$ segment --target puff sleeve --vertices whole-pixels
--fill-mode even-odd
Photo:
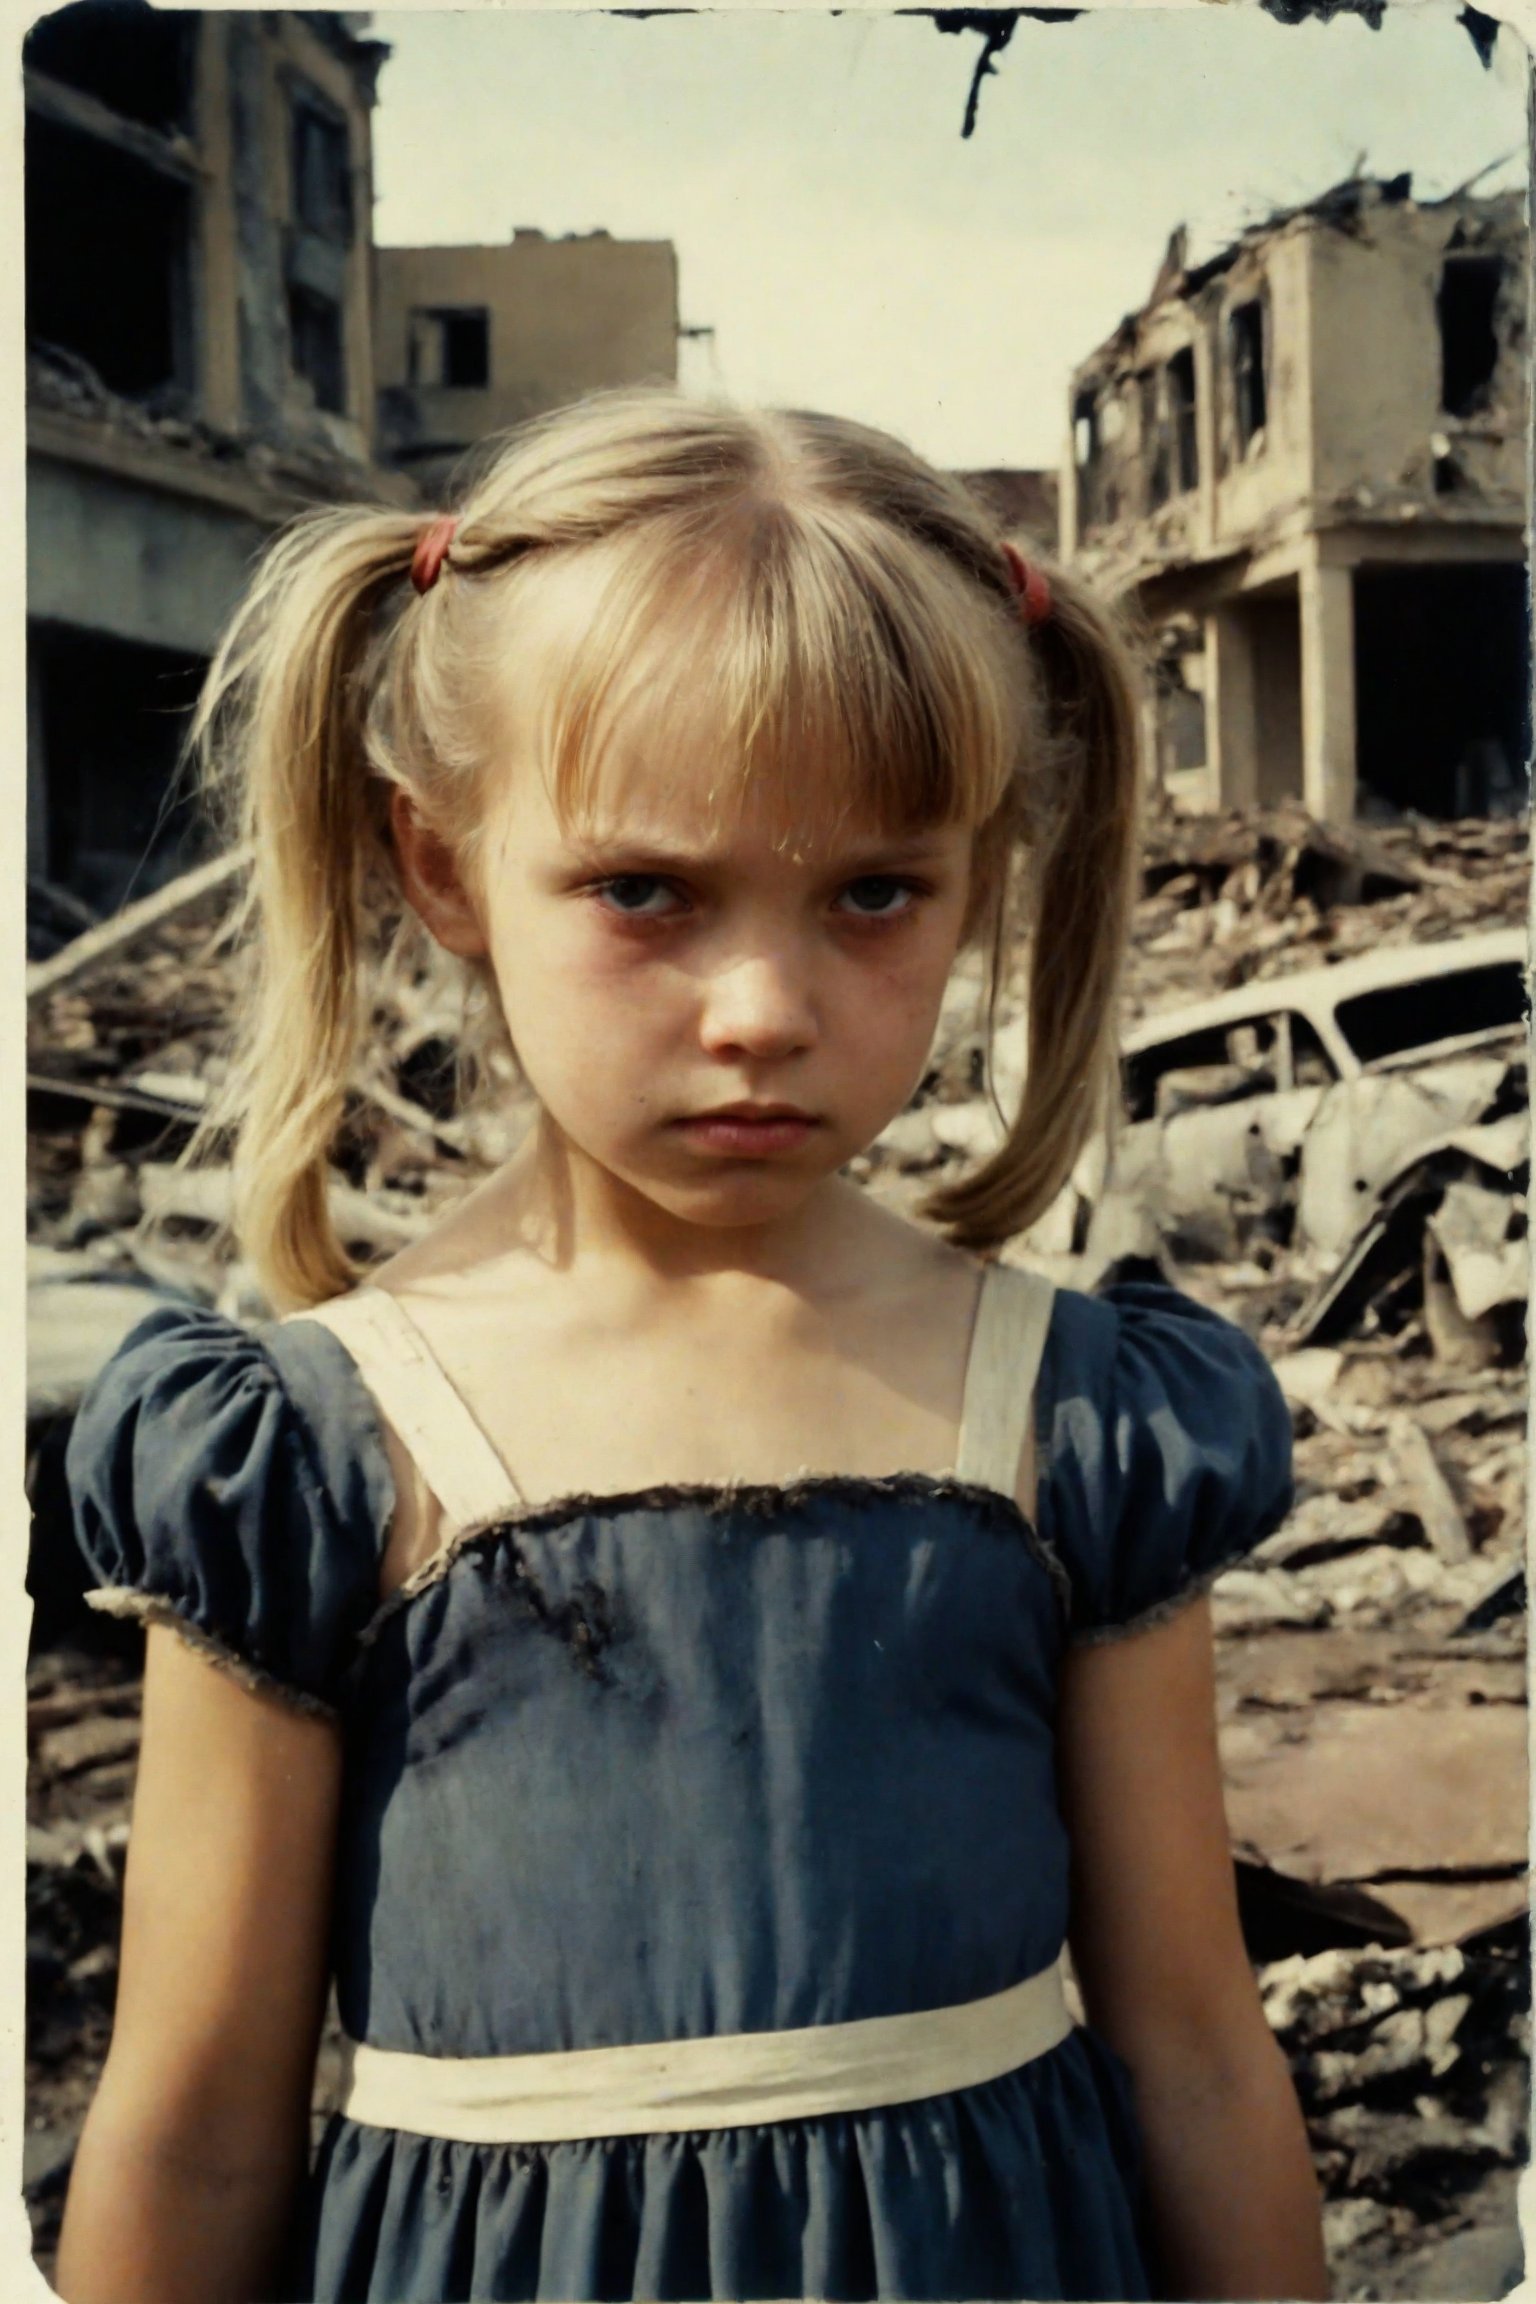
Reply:
[[[376,1604],[379,1555],[394,1502],[391,1472],[371,1403],[353,1361],[330,1332],[314,1321],[272,1326],[258,1334],[200,1308],[165,1304],[138,1325],[99,1373],[82,1402],[67,1447],[66,1468],[79,1543],[100,1583],[90,1602],[111,1613],[169,1622],[252,1685],[266,1686],[304,1710],[331,1714],[356,1638]]]
[[[1159,1280],[1121,1280],[1093,1296],[1063,1291],[1058,1303],[1037,1392],[1040,1534],[1063,1568],[1071,1591],[1069,1634],[1076,1641],[1100,1640],[1145,1628],[1194,1597],[1280,1525],[1293,1503],[1291,1415],[1277,1380],[1258,1346],[1240,1328]]]

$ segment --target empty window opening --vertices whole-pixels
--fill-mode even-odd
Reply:
[[[411,311],[408,353],[408,379],[415,386],[484,389],[490,381],[490,325],[488,309],[481,307],[418,308]]]
[[[1454,454],[1447,450],[1433,455],[1432,462],[1432,477],[1433,493],[1442,496],[1463,492],[1467,485],[1465,472]]]
[[[26,324],[28,340],[56,345],[86,360],[110,389],[129,397],[142,397],[161,387],[191,383],[187,313],[190,201],[187,186],[110,145],[31,114],[26,123],[25,238]]]
[[[335,301],[297,283],[289,283],[288,306],[292,365],[296,374],[310,384],[318,408],[338,414],[346,411],[342,311]]]
[[[1184,772],[1207,766],[1207,743],[1204,699],[1179,687],[1165,699],[1165,725],[1170,767],[1174,772]]]
[[[1155,511],[1168,501],[1171,491],[1170,454],[1160,380],[1156,372],[1146,371],[1138,375],[1137,382],[1141,443],[1147,508]]]
[[[1228,324],[1237,444],[1240,453],[1245,452],[1267,425],[1266,347],[1263,304],[1256,298],[1233,309]]]
[[[1073,409],[1074,449],[1075,462],[1079,470],[1086,470],[1098,457],[1100,446],[1099,408],[1097,393],[1085,390],[1076,396]]]
[[[1526,1010],[1524,978],[1517,962],[1506,962],[1459,970],[1369,992],[1339,1003],[1336,1019],[1361,1063],[1369,1064],[1452,1041],[1523,1028]]]
[[[206,667],[190,657],[64,626],[33,626],[30,666],[41,733],[44,825],[39,847],[46,877],[103,914],[164,881],[192,860],[201,822],[190,790],[177,787],[177,762],[185,725]]]
[[[194,47],[198,16],[170,14],[135,0],[84,0],[45,16],[29,32],[23,46],[24,66],[96,99],[125,118],[160,131],[187,127],[191,117]]]
[[[1304,778],[1301,717],[1302,669],[1299,600],[1294,588],[1280,594],[1250,598],[1242,611],[1251,650],[1256,782],[1254,796],[1263,806],[1302,796]]]
[[[346,118],[307,89],[294,99],[292,115],[293,210],[299,228],[344,246],[351,240],[352,214],[349,135]]]
[[[1204,696],[1187,686],[1181,658],[1160,661],[1153,670],[1153,689],[1156,700],[1159,761],[1165,772],[1181,773],[1203,767],[1208,763]]]
[[[1337,1068],[1315,1028],[1307,1018],[1293,1011],[1289,1017],[1289,1030],[1292,1085],[1296,1087],[1328,1087],[1338,1078]]]
[[[1354,584],[1357,765],[1361,783],[1388,810],[1441,818],[1509,816],[1521,805],[1530,746],[1530,639],[1525,570],[1513,562],[1417,569],[1366,564],[1356,570]]]
[[[1449,414],[1465,417],[1488,408],[1500,350],[1494,319],[1505,267],[1499,256],[1457,254],[1446,258],[1437,297],[1442,359],[1441,406]]]
[[[1226,1029],[1212,1027],[1157,1044],[1123,1058],[1121,1069],[1126,1118],[1133,1123],[1159,1116],[1169,1100],[1169,1092],[1159,1090],[1172,1076],[1226,1065],[1229,1059]]]
[[[1183,493],[1198,486],[1199,475],[1195,364],[1194,351],[1192,347],[1180,350],[1168,361],[1166,370],[1169,417],[1172,434],[1173,462],[1177,490]]]

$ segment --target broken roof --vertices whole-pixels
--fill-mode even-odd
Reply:
[[[1524,229],[1524,194],[1519,189],[1482,195],[1471,190],[1476,178],[1438,199],[1414,200],[1411,171],[1385,178],[1356,173],[1307,200],[1275,210],[1245,228],[1220,251],[1191,268],[1187,263],[1188,226],[1181,222],[1171,232],[1146,304],[1123,317],[1117,329],[1079,365],[1078,373],[1092,368],[1133,339],[1143,319],[1163,305],[1190,298],[1234,266],[1245,255],[1300,221],[1314,222],[1345,233],[1358,232],[1365,217],[1375,209],[1408,205],[1428,212],[1456,205],[1517,229]]]

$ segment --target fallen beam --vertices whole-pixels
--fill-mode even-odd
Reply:
[[[249,851],[243,846],[232,849],[174,880],[77,937],[50,956],[27,967],[26,992],[29,1001],[87,974],[97,963],[117,954],[144,932],[160,926],[237,879],[249,860]]]

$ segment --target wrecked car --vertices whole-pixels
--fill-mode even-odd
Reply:
[[[1209,1001],[1146,1020],[1125,1036],[1122,1059],[1124,1122],[1111,1147],[1098,1146],[1073,1179],[1077,1205],[1066,1213],[1079,1247],[1095,1261],[1161,1240],[1191,1259],[1242,1257],[1255,1231],[1315,1253],[1320,1271],[1346,1255],[1388,1188],[1415,1158],[1475,1127],[1503,1122],[1526,1110],[1527,948],[1524,930],[1511,928],[1425,945],[1393,947],[1287,977],[1260,980]]]

